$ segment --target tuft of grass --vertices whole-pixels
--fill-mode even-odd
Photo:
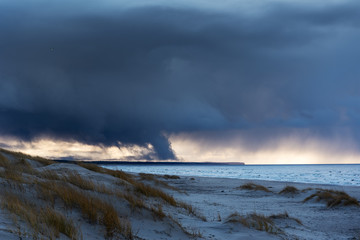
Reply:
[[[192,238],[203,238],[202,234],[201,234],[200,230],[198,230],[194,229],[194,228],[189,231],[185,228],[182,225],[177,219],[170,215],[166,216],[176,225],[181,229],[184,233]]]
[[[77,163],[78,165],[91,171],[110,175],[117,178],[121,179],[131,184],[133,184],[136,182],[133,175],[126,173],[120,170],[113,170],[101,167],[96,165],[97,164],[81,163]]]
[[[280,233],[281,231],[280,229],[275,226],[271,218],[260,214],[253,213],[245,215],[243,216],[236,212],[227,217],[226,223],[227,222],[235,223],[239,223],[249,228],[252,228],[261,231],[265,231],[269,233],[276,234]]]
[[[299,192],[299,191],[296,187],[290,186],[286,186],[286,187],[282,189],[279,193],[280,194],[298,194]]]
[[[109,203],[91,195],[83,191],[75,189],[67,184],[55,182],[43,181],[45,182],[38,182],[39,187],[45,189],[45,193],[49,194],[49,191],[55,197],[61,199],[64,203],[67,208],[79,209],[85,219],[89,220],[90,223],[100,223],[104,225],[106,229],[106,236],[111,238],[116,234],[120,234],[124,236],[128,239],[132,239],[133,236],[130,223],[124,219],[121,221],[119,216],[114,207]]]
[[[217,220],[219,222],[223,221],[222,220],[220,213],[218,211]]]
[[[168,179],[180,179],[180,177],[176,175],[169,175],[165,174],[164,176],[163,174],[163,178]]]
[[[334,207],[338,205],[351,206],[349,205],[360,206],[358,200],[350,196],[346,193],[342,191],[338,191],[327,189],[318,189],[317,192],[304,199],[303,202],[306,202],[314,198],[318,201],[325,201],[326,203],[328,208]]]
[[[177,204],[176,200],[170,195],[166,193],[159,189],[152,187],[141,182],[134,182],[135,191],[136,191],[148,197],[155,197],[163,199],[166,202],[173,206],[176,206]]]
[[[10,161],[2,154],[0,152],[0,167],[6,168],[10,165]]]
[[[16,152],[7,150],[0,148],[0,152],[7,153],[5,154],[10,154],[16,158],[19,159],[29,159],[40,163],[44,166],[50,165],[56,162],[53,161],[42,157],[37,156],[33,156],[19,152]]]
[[[289,216],[287,212],[285,212],[281,214],[270,215],[269,218],[272,219],[290,219],[295,221],[299,224],[302,225],[302,223],[299,219],[292,217]]]
[[[159,203],[156,207],[152,206],[151,206],[150,210],[152,213],[155,219],[156,218],[157,218],[161,220],[166,216],[164,212],[163,211],[162,207]]]
[[[157,179],[156,176],[157,175],[145,173],[139,173],[139,175],[141,178],[141,180],[153,181],[156,185],[164,187],[171,190],[177,191],[181,193],[181,192],[178,188],[171,186],[165,182]],[[168,174],[167,176],[169,176]]]
[[[75,171],[70,171],[72,172],[68,172],[67,175],[64,176],[64,181],[67,182],[68,182],[80,188],[85,190],[89,190],[93,191],[97,188],[96,187],[93,181],[86,179],[83,178],[80,174]]]
[[[23,177],[22,176],[22,172],[18,171],[13,167],[10,167],[5,169],[5,171],[1,172],[0,173],[0,178],[3,178],[9,181],[14,181],[19,183],[23,183],[24,181]]]
[[[141,209],[146,208],[146,206],[144,200],[133,195],[129,193],[124,194],[120,193],[118,193],[117,196],[118,196],[126,200],[127,200],[130,205],[132,209],[137,209],[135,208]]]
[[[44,179],[53,180],[60,180],[61,178],[57,173],[56,171],[52,170],[46,170],[48,169],[40,171],[35,172],[35,174],[33,174],[40,178]]]
[[[196,217],[200,219],[205,222],[207,221],[206,217],[198,212],[192,205],[182,202],[178,202],[178,206],[188,211],[189,214],[191,214]]]
[[[25,200],[24,196],[19,196],[13,193],[6,192],[2,197],[2,207],[21,218],[32,228],[34,232],[34,236],[44,235],[51,239],[54,237],[58,238],[60,232],[67,236],[71,239],[78,239],[79,233],[72,220],[67,218],[59,212],[49,207],[42,208],[38,209],[36,205],[30,203]]]
[[[52,229],[55,236],[57,238],[59,237],[59,233],[62,233],[67,236],[71,239],[78,239],[78,232],[76,227],[71,219],[67,219],[64,215],[59,212],[55,211],[53,208],[48,207],[44,208],[40,211],[39,219],[40,218],[38,221],[43,223],[45,224]]]
[[[248,190],[260,191],[271,192],[269,189],[261,185],[256,184],[252,183],[247,183],[245,184],[244,184],[237,188],[237,189]]]
[[[89,163],[77,162],[77,166],[78,165],[91,171],[98,172],[98,173],[102,173],[106,170],[105,169],[95,164]]]
[[[127,239],[132,239],[133,235],[130,223],[128,220],[123,219],[121,220],[118,215],[115,209],[112,205],[108,203],[104,203],[101,207],[102,212],[101,223],[105,226],[106,230],[106,237],[111,238],[113,238],[115,234],[120,234],[124,235]]]

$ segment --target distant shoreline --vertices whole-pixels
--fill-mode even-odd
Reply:
[[[245,163],[241,162],[190,162],[166,162],[162,161],[158,162],[154,162],[130,161],[83,161],[77,160],[79,161],[73,160],[57,160],[55,159],[54,161],[62,163],[90,163],[100,165],[100,164],[107,165],[158,165],[207,165],[245,165]]]

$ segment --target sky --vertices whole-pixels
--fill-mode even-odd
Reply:
[[[55,0],[0,0],[0,147],[56,158],[73,159],[208,161],[240,161],[253,164],[290,163],[360,163],[360,2],[356,0],[309,1],[285,0],[164,1],[158,0],[133,1]]]

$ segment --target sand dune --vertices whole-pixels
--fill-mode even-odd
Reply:
[[[148,174],[132,174],[100,168],[94,165],[57,163],[44,159],[1,150],[0,161],[1,204],[0,217],[0,239],[70,239],[219,239],[360,239],[360,187],[322,185],[299,183],[260,181],[195,177],[159,176]]]

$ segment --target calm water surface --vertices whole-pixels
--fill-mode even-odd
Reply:
[[[102,165],[103,167],[137,173],[141,172],[145,173],[177,175],[182,176],[193,176],[214,177],[227,178],[250,179],[284,181],[294,182],[315,183],[325,184],[348,185],[360,186],[360,164],[350,164],[346,165],[342,164],[330,165],[155,165],[141,165],[133,164],[127,165],[117,164],[115,165]]]

